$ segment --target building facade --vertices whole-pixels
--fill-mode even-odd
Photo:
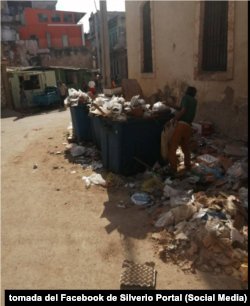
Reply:
[[[107,12],[108,22],[109,49],[110,55],[110,65],[111,77],[115,79],[119,74],[119,79],[127,78],[127,58],[126,35],[125,12],[119,12],[113,11],[111,12]],[[92,13],[89,19],[89,32],[88,39],[90,47],[92,51],[93,57],[93,64],[97,68],[101,69],[102,65],[101,64],[101,44],[100,29],[99,12],[94,14]]]
[[[21,40],[35,39],[39,41],[39,46],[42,48],[52,48],[73,47],[77,47],[84,46],[85,44],[83,26],[83,24],[76,24],[83,16],[84,18],[85,13],[79,13],[60,11],[29,8],[25,8],[25,12],[26,26],[21,26],[19,29],[19,36]]]
[[[111,77],[121,86],[121,80],[127,78],[127,55],[126,36],[126,32],[125,13],[120,13],[119,15],[115,16],[108,21],[109,42],[110,60],[110,65]]]
[[[215,130],[236,139],[247,140],[248,108],[248,49],[248,33],[247,29],[248,19],[248,3],[243,1],[131,1],[126,1],[126,18],[129,78],[138,80],[146,96],[150,96],[160,90],[164,99],[177,104],[179,103],[188,85],[197,87],[198,106],[196,120],[204,119],[212,122]]]
[[[1,37],[2,53],[8,60],[10,66],[40,66],[45,65],[81,67],[91,69],[92,67],[92,56],[90,50],[85,44],[85,38],[82,24],[77,24],[81,18],[86,14],[82,13],[60,11],[56,11],[55,8],[57,1],[3,1],[1,8],[2,19],[1,20]]]

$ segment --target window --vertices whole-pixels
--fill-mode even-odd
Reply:
[[[39,22],[48,22],[48,18],[47,14],[38,14],[38,18]]]
[[[77,84],[77,73],[74,71],[65,71],[66,77],[66,84]]]
[[[39,75],[25,75],[23,76],[19,76],[19,82],[24,85],[24,90],[31,90],[40,89]]]
[[[51,21],[54,22],[60,22],[61,20],[60,14],[51,14]]]
[[[151,16],[150,5],[150,1],[147,1],[143,7],[142,17],[143,21],[143,72],[148,73],[153,72],[152,52],[152,47],[151,28]]]
[[[63,14],[63,21],[66,22],[72,22],[72,14]]]
[[[30,39],[33,40],[37,40],[38,39],[36,35],[37,34],[30,34]]]
[[[205,1],[204,24],[203,28],[202,57],[202,71],[206,72],[221,71],[227,71],[227,53],[228,31],[228,1]]]

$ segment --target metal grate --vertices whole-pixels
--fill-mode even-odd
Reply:
[[[228,1],[205,1],[204,29],[203,30],[203,46],[202,69],[204,71],[227,71],[227,50],[228,16]]]
[[[143,7],[143,47],[144,55],[143,72],[153,72],[152,53],[152,48],[151,29],[151,17],[150,6],[150,2],[148,1]]]

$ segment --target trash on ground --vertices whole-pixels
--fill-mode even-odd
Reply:
[[[142,193],[135,193],[131,198],[132,202],[137,205],[142,205],[146,204],[151,201],[151,199],[149,195]]]
[[[74,157],[82,155],[86,152],[86,148],[85,147],[76,145],[77,146],[73,146],[70,150],[70,154]]]
[[[38,164],[34,164],[33,169],[37,169],[38,168]]]
[[[94,185],[100,185],[105,187],[106,186],[106,182],[102,177],[100,174],[95,174],[95,173],[89,176],[90,177],[83,176],[82,179],[85,180],[85,184],[88,185],[89,185],[89,182]]]

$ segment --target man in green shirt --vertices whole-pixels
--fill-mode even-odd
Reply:
[[[178,160],[176,155],[176,151],[180,143],[184,156],[184,163],[187,170],[191,170],[191,162],[189,145],[191,134],[191,126],[196,114],[197,100],[194,98],[197,92],[196,87],[188,87],[179,107],[173,106],[175,105],[165,104],[167,105],[179,111],[180,111],[171,121],[167,123],[167,127],[177,121],[177,124],[172,137],[170,145],[168,157],[170,165],[170,170],[173,174],[177,172],[177,168]]]

